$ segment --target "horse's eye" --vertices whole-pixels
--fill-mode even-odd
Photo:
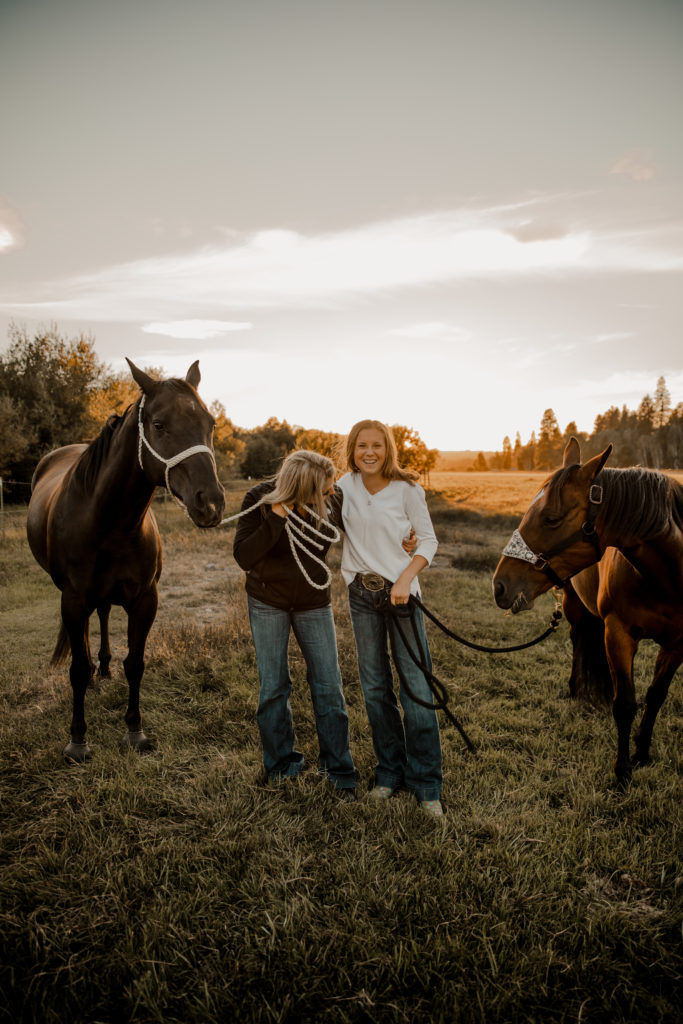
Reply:
[[[563,518],[561,515],[551,514],[545,514],[543,518],[544,520],[544,524],[550,527],[558,526],[561,522]]]
[[[157,419],[153,420],[153,426],[154,426],[155,430],[159,431],[163,430],[164,426],[163,422]]]

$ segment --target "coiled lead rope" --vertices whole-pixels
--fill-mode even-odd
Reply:
[[[322,551],[323,546],[306,533],[306,531],[330,543],[337,543],[341,537],[339,530],[331,523],[325,520],[321,516],[308,506],[304,506],[305,511],[330,530],[331,534],[325,534],[294,512],[293,508],[283,504],[288,514],[286,518],[284,527],[293,557],[299,569],[309,585],[315,589],[321,591],[325,590],[330,586],[332,579],[332,573],[325,561],[313,553],[307,545],[307,543]],[[311,579],[298,554],[297,547],[301,550],[311,559],[323,568],[325,575],[325,583],[319,584]],[[222,520],[220,526],[233,521],[253,511],[266,502],[265,496],[250,507]]]

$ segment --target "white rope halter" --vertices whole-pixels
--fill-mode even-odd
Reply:
[[[321,516],[306,505],[304,510],[330,530],[331,534],[326,534],[318,530],[305,520],[298,516],[289,506],[282,505],[288,512],[284,528],[288,538],[292,554],[297,565],[309,585],[317,590],[324,590],[328,588],[332,579],[332,572],[324,561],[315,555],[303,542],[304,540],[317,549],[321,550],[323,546],[306,533],[301,527],[325,541],[336,544],[340,539],[340,533],[333,524],[323,520]],[[300,559],[296,549],[298,546],[305,554],[324,569],[326,577],[326,581],[320,585],[311,579]],[[265,497],[249,508],[222,520],[220,525],[230,522],[253,511],[265,502]]]
[[[215,456],[213,450],[205,445],[195,445],[168,459],[160,455],[151,445],[144,433],[142,414],[146,396],[143,394],[140,401],[138,413],[139,438],[138,445],[138,459],[140,467],[144,471],[142,460],[142,449],[143,443],[156,458],[165,465],[165,484],[168,491],[179,506],[186,510],[186,506],[173,492],[170,486],[169,477],[169,470],[191,456],[202,452],[210,454],[215,467]]]

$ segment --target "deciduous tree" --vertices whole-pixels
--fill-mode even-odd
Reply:
[[[9,396],[16,411],[17,423],[25,433],[24,454],[13,461],[13,473],[29,478],[36,463],[45,452],[62,445],[86,440],[99,428],[90,415],[89,398],[92,388],[100,379],[104,368],[94,350],[94,339],[84,334],[70,340],[61,335],[56,324],[29,337],[26,328],[11,324],[9,330],[10,345],[0,359],[0,395]]]

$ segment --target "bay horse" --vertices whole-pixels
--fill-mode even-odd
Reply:
[[[643,468],[603,469],[613,445],[582,465],[579,442],[573,437],[565,448],[563,466],[546,480],[503,552],[493,578],[494,597],[499,606],[516,612],[530,608],[535,598],[553,586],[564,587],[564,610],[570,624],[574,656],[569,692],[600,690],[611,700],[618,741],[614,772],[622,789],[629,783],[633,766],[649,763],[653,727],[676,670],[683,660],[683,486],[664,474]],[[635,736],[635,755],[630,758],[630,734],[637,707],[633,677],[633,661],[641,639],[652,639],[659,647],[653,678],[646,693],[644,712]]]
[[[95,673],[89,645],[89,619],[96,609],[100,622],[99,674],[110,677],[109,613],[113,604],[123,606],[128,620],[128,652],[123,664],[129,692],[125,720],[128,730],[122,745],[141,752],[154,746],[142,730],[139,696],[147,637],[156,616],[158,601],[157,586],[162,566],[161,542],[151,503],[156,486],[166,486],[197,526],[205,529],[220,524],[224,506],[224,491],[217,477],[212,444],[214,420],[196,390],[201,379],[197,360],[190,366],[185,379],[156,380],[126,360],[142,395],[120,416],[112,416],[91,444],[73,444],[54,450],[41,459],[34,473],[27,522],[28,541],[33,555],[61,591],[61,631],[50,663],[57,666],[71,655],[70,680],[73,693],[71,740],[63,752],[67,761],[84,762],[93,756],[86,740],[85,692]]]

